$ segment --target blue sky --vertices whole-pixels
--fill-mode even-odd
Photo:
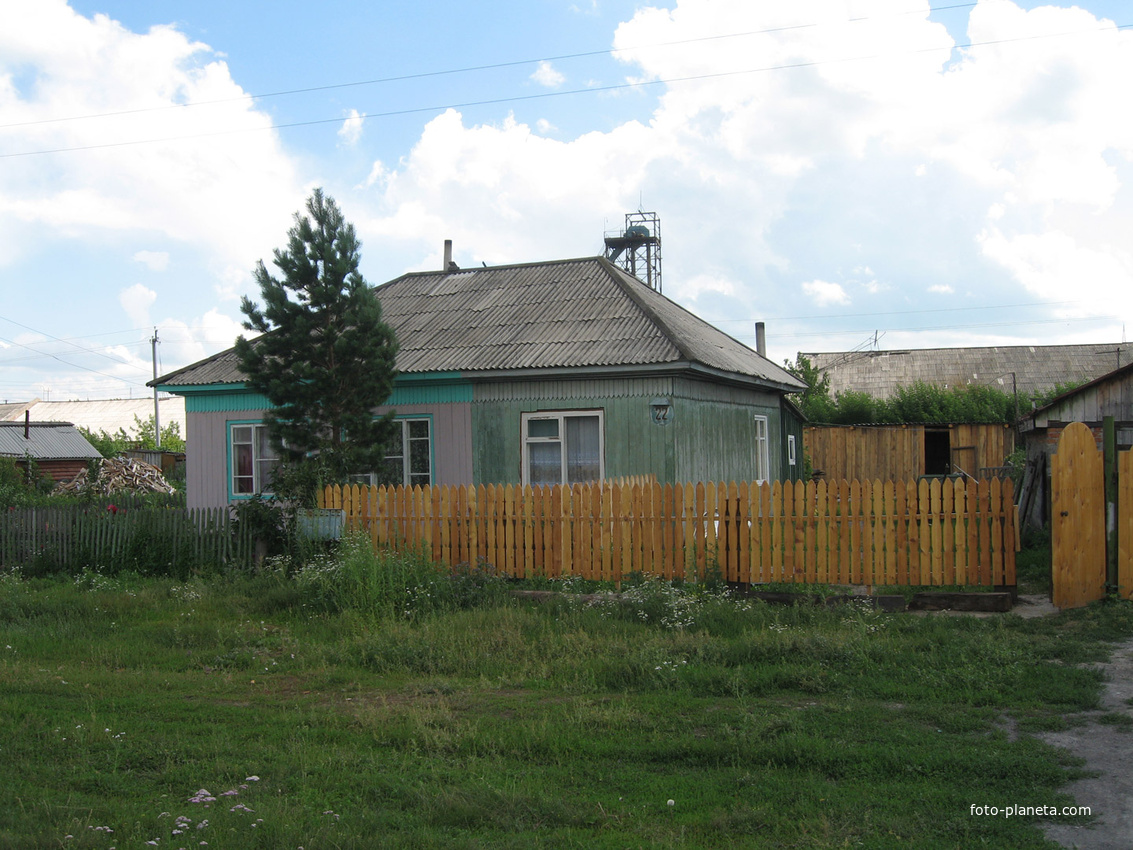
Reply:
[[[458,264],[477,265],[595,255],[629,210],[657,211],[662,221],[665,294],[750,345],[756,320],[767,322],[769,355],[778,362],[806,351],[922,347],[1120,341],[1133,320],[1133,125],[1127,82],[1133,78],[1133,12],[1124,0],[1045,4],[996,0],[962,3],[916,0],[672,0],[652,4],[599,0],[416,4],[0,0],[0,400],[130,397],[149,393],[151,338],[157,327],[159,371],[166,372],[230,346],[240,329],[239,296],[257,297],[251,269],[284,242],[293,214],[316,185],[335,197],[362,239],[362,272],[375,285],[410,270],[439,268],[443,239],[453,238]]]

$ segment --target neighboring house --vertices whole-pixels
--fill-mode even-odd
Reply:
[[[1020,437],[1026,447],[1027,463],[1020,501],[1020,517],[1030,525],[1041,526],[1049,518],[1050,492],[1049,484],[1050,456],[1056,452],[1059,438],[1067,425],[1073,422],[1082,422],[1091,428],[1101,449],[1104,417],[1112,416],[1115,421],[1117,449],[1122,450],[1133,448],[1133,363],[1116,369],[1054,399],[1045,406],[1032,411],[1020,419],[1018,426]]]
[[[113,435],[122,430],[132,434],[136,427],[136,420],[147,421],[154,413],[154,402],[153,398],[56,401],[43,401],[37,398],[25,403],[0,405],[0,421],[6,420],[23,422],[26,414],[36,421],[58,421],[67,422],[95,433],[104,432]],[[163,429],[172,423],[178,423],[180,435],[184,436],[186,423],[184,398],[176,396],[159,397],[158,408],[160,422]]]
[[[401,424],[401,439],[386,458],[405,484],[546,484],[651,474],[661,481],[798,479],[802,470],[802,417],[785,396],[804,386],[782,368],[697,317],[601,257],[407,274],[374,290],[399,341],[398,375],[390,400],[374,414],[393,410]],[[186,399],[187,483],[189,506],[224,505],[269,490],[274,459],[263,421],[267,398],[247,389],[232,349],[157,379],[158,388]]]
[[[863,392],[876,398],[890,398],[898,387],[909,387],[918,382],[949,387],[977,384],[995,386],[1027,400],[1034,392],[1047,392],[1059,385],[1087,382],[1133,361],[1133,343],[1107,343],[1100,344],[1037,346],[1015,346],[814,353],[799,353],[829,377],[831,395],[847,391]]]
[[[99,453],[71,423],[28,421],[19,422],[0,421],[0,457],[14,458],[17,466],[24,469],[29,458],[34,461],[40,473],[57,481],[70,480],[88,465],[89,461],[102,458]]]

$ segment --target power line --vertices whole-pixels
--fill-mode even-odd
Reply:
[[[662,86],[785,70],[793,70],[900,56],[916,55],[944,50],[940,45],[886,54],[870,54],[861,56],[787,63],[755,68],[597,86],[569,90],[503,97],[359,114],[354,119],[379,119],[473,107],[525,102],[582,94],[591,94],[629,89]],[[0,159],[14,158],[192,140],[245,133],[342,123],[343,116],[315,119],[262,126],[112,142],[0,154]],[[954,45],[951,49],[967,49],[1110,31],[1109,26],[1069,32],[1053,33]],[[1117,29],[1133,28],[1133,24],[1117,25]]]
[[[897,315],[930,314],[952,312],[1040,307],[1062,306],[1080,303],[1076,301],[1060,301],[1056,302],[1037,302],[1018,304],[937,308],[916,310],[888,311],[845,314],[782,316],[768,316],[763,321],[822,321],[830,319],[860,318],[865,317]],[[726,323],[737,322],[750,324],[752,319],[722,319],[719,323]]]
[[[245,101],[253,101],[293,95],[423,79],[543,63],[619,54],[645,50],[768,34],[826,26],[830,22],[815,22],[734,33],[729,33],[629,47],[577,52],[533,59],[526,59],[401,75],[342,83],[321,85],[257,94],[246,94],[234,97],[142,108],[1,124],[0,129],[76,121],[96,118],[113,117]],[[922,13],[918,10],[911,10],[890,15],[850,18],[849,22],[863,22],[884,18]],[[975,2],[929,8],[929,13],[976,7]]]
[[[946,326],[933,326],[898,328],[885,328],[885,332],[909,332],[959,330],[978,328],[1029,326],[1034,325],[1067,324],[1076,322],[1111,321],[1119,319],[1119,317],[1108,315],[1039,320],[983,323],[971,323],[962,325]],[[831,330],[816,332],[766,334],[769,339],[822,336],[871,334],[875,332],[872,328],[864,330]]]

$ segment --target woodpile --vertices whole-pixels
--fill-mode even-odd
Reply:
[[[125,492],[138,494],[153,493],[175,493],[175,489],[164,478],[160,470],[155,466],[133,458],[116,457],[101,460],[96,479],[91,483],[88,469],[83,469],[71,482],[62,482],[54,488],[53,493],[60,494],[75,494],[93,492],[106,495]]]

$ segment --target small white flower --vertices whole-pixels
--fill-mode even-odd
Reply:
[[[671,807],[675,806],[675,802],[673,799],[669,799],[666,804],[670,807]]]

